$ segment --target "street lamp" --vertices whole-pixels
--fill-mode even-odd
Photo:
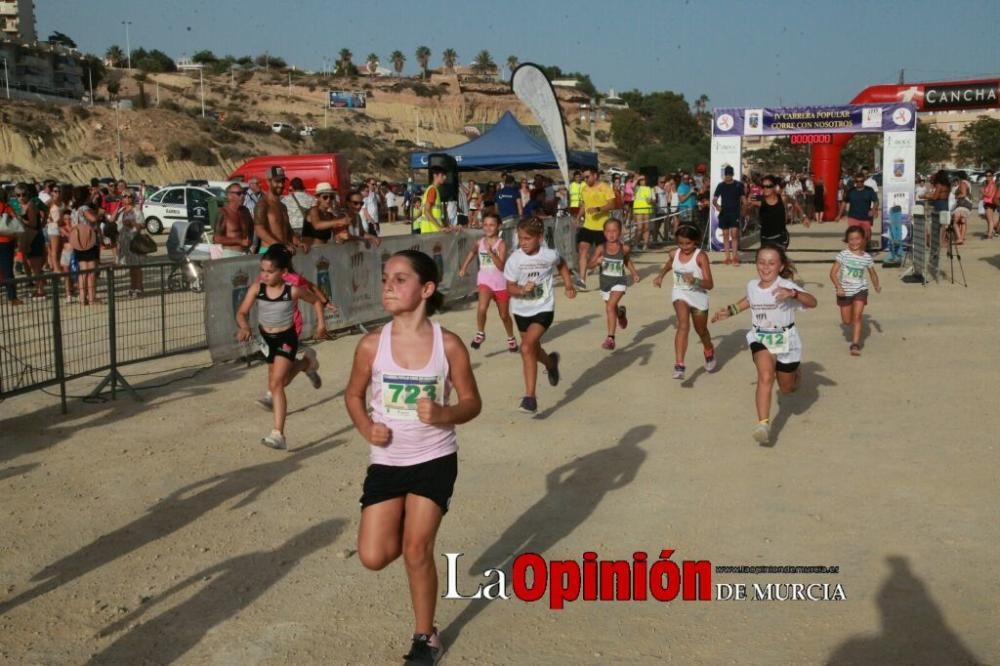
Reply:
[[[588,105],[589,135],[590,152],[595,152],[595,138],[594,125],[597,119],[596,104],[596,99],[591,98]]]
[[[201,114],[202,118],[205,118],[205,99],[204,90],[203,69],[203,65],[200,65],[199,68],[200,86],[201,96]]]
[[[10,95],[9,81],[8,70],[7,59],[5,56],[3,59],[6,96],[8,100],[11,98]]]
[[[121,21],[122,25],[125,26],[126,42],[127,66],[130,73],[132,69],[131,64],[130,38],[129,40],[129,26],[133,23],[130,21]]]

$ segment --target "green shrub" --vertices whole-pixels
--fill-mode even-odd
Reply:
[[[175,141],[167,144],[165,151],[167,161],[172,161],[187,160],[191,158],[191,152],[187,147]]]
[[[158,160],[154,155],[147,154],[140,149],[130,157],[132,161],[137,167],[151,167],[156,165]]]
[[[338,152],[353,148],[359,147],[363,140],[355,133],[335,127],[316,129],[313,137],[314,145],[316,148],[317,152]]]
[[[72,106],[69,110],[69,114],[71,118],[79,120],[84,120],[90,118],[91,114],[87,108],[83,106]]]
[[[187,148],[191,161],[198,166],[215,166],[219,164],[218,156],[209,148],[202,144],[196,144]]]

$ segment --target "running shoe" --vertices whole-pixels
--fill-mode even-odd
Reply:
[[[481,345],[485,340],[486,336],[485,332],[480,331],[476,333],[471,343],[471,347],[474,349],[479,349]]]
[[[574,278],[572,281],[574,287],[578,290],[583,291],[587,291],[587,286],[585,281],[579,278]]]
[[[684,379],[685,373],[685,369],[686,369],[684,365],[675,365],[672,374],[672,378],[680,380]]]
[[[626,307],[621,305],[617,307],[617,317],[618,325],[622,330],[626,329],[628,325],[628,321],[626,311]]]
[[[560,378],[559,367],[560,356],[558,352],[553,352],[549,354],[552,364],[552,368],[547,371],[548,375],[548,379],[550,386],[557,386]]]
[[[512,337],[508,337],[506,342],[508,351],[511,353],[516,353],[519,351],[519,347],[515,337],[511,336]]]
[[[715,371],[717,366],[717,361],[713,350],[713,351],[705,356],[705,370],[710,373]]]
[[[270,412],[273,408],[273,401],[271,392],[267,391],[263,396],[257,399],[257,404]]]
[[[261,440],[264,445],[274,449],[283,450],[287,449],[286,439],[282,433],[276,430],[272,430],[270,434]]]
[[[431,635],[423,634],[414,634],[410,652],[404,656],[405,661],[403,666],[432,666],[438,663],[442,656],[444,651],[440,638],[436,629]]]
[[[752,431],[752,437],[754,441],[761,445],[766,445],[770,443],[770,425],[766,422],[758,422]]]
[[[607,336],[603,342],[601,347],[606,350],[615,350],[615,340],[612,336]]]
[[[857,344],[851,344],[849,348],[850,354],[853,356],[860,356],[861,354],[860,346]]]
[[[307,367],[304,372],[309,379],[314,389],[319,389],[322,385],[322,380],[318,373],[319,363],[315,350],[311,348],[308,348],[303,351],[303,358],[307,360]]]
[[[532,396],[524,396],[521,401],[518,409],[522,412],[532,414],[537,413],[537,399]]]

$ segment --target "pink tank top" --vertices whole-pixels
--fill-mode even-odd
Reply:
[[[433,322],[433,347],[429,363],[422,369],[408,369],[400,367],[393,358],[391,342],[392,322],[386,323],[380,334],[378,348],[372,369],[370,406],[373,412],[372,420],[386,425],[392,430],[392,440],[386,447],[370,445],[370,463],[394,466],[410,466],[445,456],[457,451],[457,441],[454,426],[435,426],[422,423],[417,416],[416,403],[419,398],[429,398],[446,406],[450,392],[449,371],[440,324]]]
[[[493,258],[487,248],[487,242],[485,238],[481,238],[478,244],[479,269],[477,277],[477,286],[485,286],[494,291],[501,291],[506,290],[506,280],[503,273],[493,262]],[[491,247],[495,252],[503,241],[498,237]]]

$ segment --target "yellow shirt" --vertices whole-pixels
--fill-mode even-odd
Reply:
[[[570,183],[569,192],[569,207],[575,208],[580,206],[580,197],[582,189],[586,183],[574,181]]]
[[[652,188],[648,186],[636,186],[633,207],[633,212],[641,214],[651,213],[652,209]]]
[[[582,189],[581,196],[585,214],[583,228],[595,231],[602,231],[605,223],[609,217],[609,212],[590,213],[588,209],[603,207],[610,201],[615,201],[615,195],[609,184],[605,182],[600,182],[592,187],[585,184]]]

